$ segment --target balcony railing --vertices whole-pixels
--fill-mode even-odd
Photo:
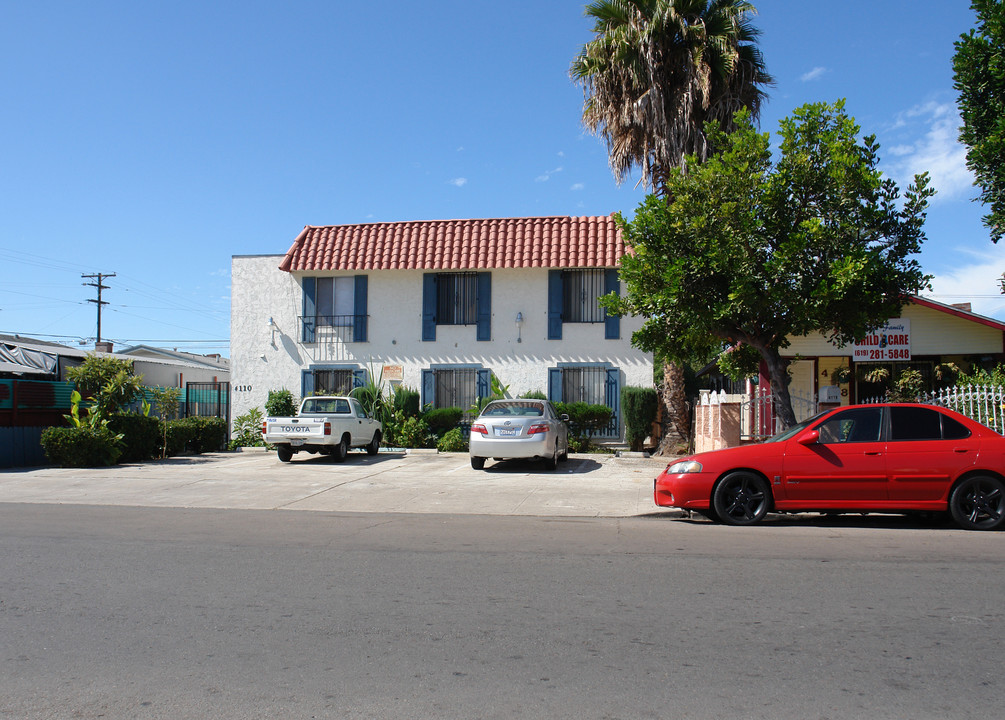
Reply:
[[[312,315],[299,317],[302,329],[301,340],[307,344],[340,342],[345,343],[366,341],[367,335],[368,315]]]

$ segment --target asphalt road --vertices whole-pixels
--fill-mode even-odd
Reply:
[[[625,518],[169,508],[6,502],[0,508],[0,718],[745,718],[986,718],[1000,715],[1005,627],[1003,533],[969,533],[946,526],[927,527],[895,517],[781,518],[755,528],[729,528],[658,513]]]

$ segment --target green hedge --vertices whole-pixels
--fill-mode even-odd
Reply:
[[[162,430],[161,421],[155,417],[146,416],[135,413],[124,413],[113,416],[109,421],[108,426],[113,433],[122,435],[122,454],[119,458],[118,462],[145,462],[159,456],[162,444]]]
[[[626,431],[626,440],[632,451],[641,451],[645,440],[651,433],[652,424],[656,418],[658,407],[658,397],[655,389],[629,386],[621,389],[621,409]]]
[[[464,411],[458,407],[450,407],[446,408],[439,408],[428,411],[422,416],[426,423],[433,432],[439,436],[451,429],[456,427],[463,417]]]
[[[216,452],[224,449],[227,435],[227,424],[225,419],[213,417],[191,417],[186,419],[191,421],[196,430],[196,434],[189,448],[197,453]]]
[[[89,467],[110,466],[116,463],[122,452],[118,435],[106,427],[93,428],[88,426],[80,427],[50,427],[43,431],[41,438],[41,444],[50,462],[61,467]]]

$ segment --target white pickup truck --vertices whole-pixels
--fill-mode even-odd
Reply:
[[[377,455],[382,435],[382,424],[368,415],[355,397],[315,396],[303,399],[297,417],[268,417],[263,422],[262,432],[264,441],[268,444],[276,446],[279,460],[288,463],[294,454],[301,451],[331,455],[336,462],[343,462],[350,448],[365,448],[369,455]]]

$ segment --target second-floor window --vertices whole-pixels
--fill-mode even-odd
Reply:
[[[477,296],[478,286],[476,273],[439,273],[437,277],[437,310],[436,323],[442,325],[471,325],[477,323]]]
[[[606,294],[605,285],[605,269],[590,269],[588,270],[571,270],[563,272],[563,307],[562,312],[563,322],[578,323],[595,323],[604,322],[606,315],[598,303],[598,298]]]
[[[475,336],[476,341],[491,341],[491,272],[465,272],[435,273],[423,273],[422,300],[422,319],[421,336],[423,341],[436,341],[436,326],[457,325],[476,325]]]
[[[347,327],[352,325],[354,321],[354,277],[323,277],[317,279],[316,318],[317,327]]]

